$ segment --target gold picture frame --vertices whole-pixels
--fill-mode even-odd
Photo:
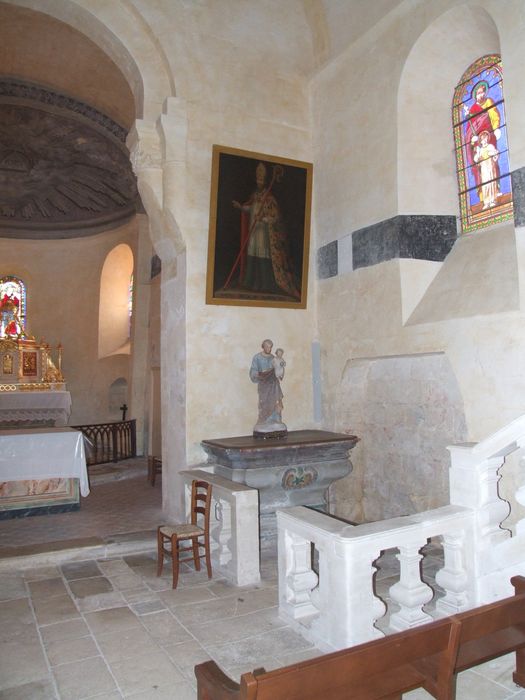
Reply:
[[[213,145],[206,293],[206,304],[293,308],[306,309],[307,297],[312,181],[313,164],[266,154]]]

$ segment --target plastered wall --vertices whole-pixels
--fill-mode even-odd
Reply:
[[[60,341],[64,347],[62,368],[72,399],[72,412],[69,424],[95,423],[119,418],[121,414],[114,416],[109,409],[109,386],[118,378],[129,380],[129,355],[115,355],[98,360],[98,327],[100,276],[105,259],[114,246],[124,242],[134,249],[136,234],[134,223],[130,223],[114,231],[81,238],[43,241],[0,238],[0,275],[13,274],[22,278],[27,286],[27,331],[38,339],[43,338],[54,348]]]
[[[505,69],[505,90],[513,167],[521,167],[524,139],[510,123],[514,116],[520,125],[523,108],[522,91],[514,91],[514,71],[524,63],[522,7],[517,3],[479,3],[437,2],[401,5],[394,17],[360,40],[312,82],[315,146],[318,242],[329,242],[361,227],[398,214],[455,214],[457,210],[450,108],[454,87],[468,64],[483,54],[501,50]],[[413,260],[393,260],[357,270],[347,269],[340,259],[340,275],[318,282],[318,319],[322,353],[323,394],[326,425],[356,433],[343,408],[350,400],[341,387],[345,366],[355,358],[443,352],[456,379],[464,408],[468,440],[481,439],[523,412],[524,379],[521,355],[524,341],[522,231],[509,224],[461,238],[443,263]],[[377,519],[387,511],[365,505],[357,515],[364,519]],[[399,503],[406,502],[407,490],[393,484],[391,498]],[[347,515],[356,509],[342,483],[337,503],[347,500]],[[362,470],[365,461],[357,449],[355,459]],[[345,382],[344,389],[350,394],[354,389]]]

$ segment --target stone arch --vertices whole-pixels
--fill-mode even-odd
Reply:
[[[175,86],[164,53],[141,16],[127,0],[114,0],[110,3],[97,3],[96,13],[90,9],[86,0],[75,2],[68,0],[14,0],[13,4],[47,14],[73,27],[85,35],[101,48],[112,60],[122,72],[129,84],[135,98],[136,118],[140,119],[155,120],[161,113],[164,100],[175,93]]]
[[[399,86],[397,106],[398,130],[398,192],[399,214],[459,214],[459,208],[454,150],[451,121],[451,106],[454,89],[465,69],[475,60],[484,54],[500,52],[499,34],[494,20],[484,8],[471,4],[464,4],[442,13],[422,32],[410,51],[404,65]]]

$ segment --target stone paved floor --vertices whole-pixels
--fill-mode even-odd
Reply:
[[[271,669],[315,656],[320,653],[280,619],[277,610],[277,585],[275,561],[264,561],[260,586],[240,589],[215,576],[210,582],[204,573],[186,569],[181,575],[179,588],[173,592],[168,571],[160,578],[155,577],[155,552],[150,552],[113,559],[78,561],[43,567],[0,572],[0,699],[19,700],[80,700],[87,698],[114,700],[118,698],[196,700],[193,666],[212,657],[231,676],[238,680],[241,673],[262,666]],[[525,693],[512,683],[513,659],[510,655],[459,675],[458,700],[524,700]],[[423,690],[406,695],[412,700],[422,700],[429,697]]]
[[[154,530],[162,520],[162,502],[161,479],[157,480],[155,487],[151,487],[146,478],[147,468],[144,459],[138,459],[119,463],[117,468],[107,464],[96,469],[96,476],[91,479],[91,491],[88,497],[81,499],[81,509],[74,512],[5,520],[0,520],[0,556],[9,554],[9,548],[27,547],[44,543],[85,538],[107,537],[115,534],[150,530]],[[128,471],[132,474],[132,478],[124,478]]]
[[[15,543],[53,549],[49,542],[74,544],[74,536],[107,538],[117,531],[132,538],[129,534],[154,528],[161,518],[161,483],[151,489],[135,462],[138,475],[120,482],[118,474],[106,473],[80,512],[0,522],[0,539],[4,556],[0,574],[0,700],[81,700],[91,698],[114,700],[119,698],[195,700],[194,664],[213,657],[227,673],[237,680],[242,672],[261,666],[271,669],[314,656],[320,653],[278,617],[276,561],[262,561],[262,583],[256,587],[237,589],[216,575],[210,582],[204,574],[185,568],[177,590],[173,592],[168,568],[160,579],[155,576],[155,552],[65,562],[56,552],[37,556],[5,559]],[[525,700],[525,692],[512,683],[513,659],[511,655],[459,675],[457,700]],[[388,589],[397,579],[398,563],[393,555],[384,556],[376,579],[378,592],[388,603]],[[426,579],[430,581],[441,562],[438,550],[429,548],[424,565]],[[415,700],[430,697],[420,690],[405,696]],[[73,557],[78,560],[86,550],[77,549]],[[395,608],[391,606],[380,627]]]

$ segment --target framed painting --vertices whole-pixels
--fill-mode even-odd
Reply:
[[[214,145],[213,152],[206,294],[206,303],[211,304],[293,308],[306,308],[308,272],[312,180],[312,164],[273,156]]]

